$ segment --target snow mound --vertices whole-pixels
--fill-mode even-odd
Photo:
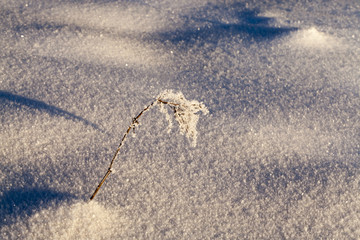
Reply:
[[[61,57],[72,60],[79,61],[83,61],[94,64],[99,63],[106,65],[112,65],[126,67],[137,67],[142,66],[152,68],[163,65],[165,61],[170,61],[165,54],[158,50],[155,50],[156,46],[152,44],[147,44],[132,38],[117,38],[104,34],[92,34],[81,35],[83,34],[67,36],[64,40],[64,33],[57,36],[53,35],[39,41],[33,45],[33,54],[43,56]]]
[[[336,48],[340,46],[341,46],[341,42],[337,39],[334,37],[330,35],[317,30],[315,27],[312,27],[308,29],[303,29],[296,32],[292,35],[290,41],[291,45],[294,45],[302,48],[313,49],[322,49],[327,50]]]
[[[47,209],[44,209],[36,213],[26,220],[22,220],[12,225],[4,227],[1,234],[2,239],[75,239],[107,239],[119,234],[118,230],[124,227],[124,219],[116,215],[114,210],[92,201],[91,203],[79,202],[72,204],[64,204],[58,207],[53,206]]]
[[[93,3],[87,4],[76,4],[72,3],[64,4],[50,8],[42,13],[42,17],[45,19],[58,24],[63,24],[76,25],[83,28],[87,28],[96,29],[102,32],[107,31],[109,32],[126,34],[133,33],[144,33],[157,31],[168,28],[172,20],[173,15],[168,16],[167,11],[163,12],[156,8],[148,5],[134,2],[132,3],[113,3],[97,4]]]

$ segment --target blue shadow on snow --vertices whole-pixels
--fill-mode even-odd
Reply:
[[[246,10],[244,11],[240,11],[237,15],[237,21],[230,23],[225,23],[220,21],[203,18],[191,18],[200,23],[206,23],[207,26],[200,28],[195,28],[189,25],[184,28],[184,29],[160,33],[158,36],[159,40],[164,41],[169,41],[175,44],[182,42],[189,46],[198,43],[199,40],[209,43],[216,43],[221,39],[225,37],[240,36],[243,40],[251,42],[267,41],[299,29],[295,27],[285,26],[278,27],[271,25],[271,21],[275,19],[268,17],[258,16],[258,11],[254,10]]]
[[[0,199],[0,227],[6,225],[14,223],[17,217],[26,216],[30,216],[37,210],[49,207],[53,204],[57,204],[64,201],[70,200],[75,198],[74,196],[68,193],[54,191],[54,190],[43,188],[31,188],[27,189],[12,189],[4,193]]]
[[[6,91],[0,90],[0,100],[5,100],[8,101],[13,102],[22,106],[27,106],[27,107],[47,112],[49,115],[54,116],[60,116],[73,121],[77,120],[81,122],[86,125],[90,126],[97,130],[99,130],[103,132],[96,124],[89,121],[72,113],[66,111],[62,109],[45,103],[45,102],[25,97],[11,93]],[[0,102],[1,105],[1,101]]]

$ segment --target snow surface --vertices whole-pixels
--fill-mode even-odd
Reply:
[[[274,1],[136,0],[132,1],[90,0],[1,0],[0,5],[0,223],[0,239],[305,239],[360,239],[360,4],[359,0],[329,1]],[[110,175],[94,200],[89,203],[89,198],[104,174],[121,138],[134,117],[166,88],[181,91],[187,99],[203,102],[209,110],[209,115],[199,115],[197,145],[193,148],[176,127],[168,134],[166,117],[160,111],[150,111],[143,117],[134,137],[127,140],[113,167],[116,171]]]

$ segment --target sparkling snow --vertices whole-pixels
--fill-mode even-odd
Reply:
[[[293,239],[360,239],[360,2],[356,0],[340,1],[271,1],[137,0],[133,1],[63,0],[1,0],[0,8],[0,239]],[[104,174],[124,133],[134,117],[157,96],[166,89],[182,92],[185,98],[203,103],[209,110],[209,115],[199,114],[196,129],[197,143],[195,148],[178,130],[178,122],[174,121],[172,130],[168,131],[168,118],[159,111],[147,111],[135,130],[136,136],[127,140],[113,166],[114,170],[93,201],[88,200]]]

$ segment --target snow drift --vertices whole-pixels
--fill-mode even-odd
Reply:
[[[0,6],[0,122],[0,239],[7,239],[226,239],[359,239],[360,178],[359,163],[360,56],[359,5],[357,1],[268,2],[218,1],[71,1],[42,0],[38,1],[1,1]],[[209,109],[209,114],[203,117],[197,126],[197,143],[195,148],[190,146],[185,136],[174,130],[167,133],[167,118],[157,111],[149,112],[136,130],[137,136],[127,140],[111,175],[93,202],[87,201],[107,166],[124,131],[138,112],[166,88],[181,91],[187,99],[196,99]]]

